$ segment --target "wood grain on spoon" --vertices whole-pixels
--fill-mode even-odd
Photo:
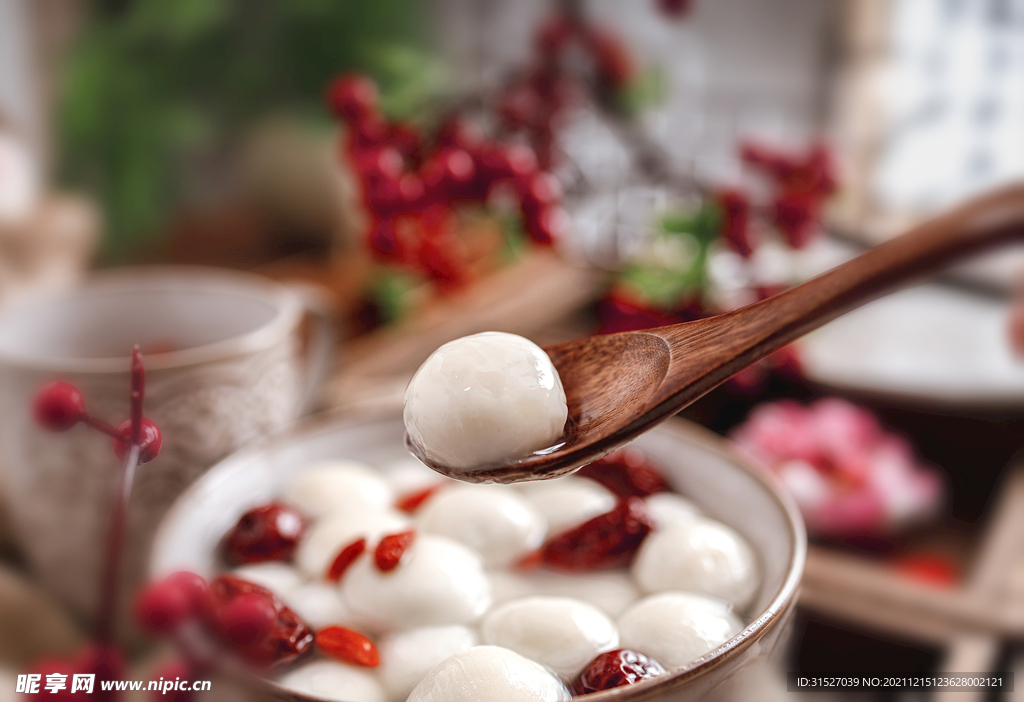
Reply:
[[[832,270],[776,296],[719,316],[655,329],[586,338],[546,347],[566,389],[569,417],[562,443],[553,448],[504,464],[484,466],[471,470],[455,470],[432,462],[407,441],[412,452],[431,467],[447,475],[470,482],[508,482],[555,477],[592,462],[668,418],[738,372],[804,334],[861,305],[913,282],[969,255],[1015,239],[1024,239],[1024,183],[985,195],[877,247]]]

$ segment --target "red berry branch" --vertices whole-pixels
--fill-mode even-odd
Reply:
[[[539,25],[535,33],[533,61],[495,94],[473,102],[494,113],[482,121],[496,124],[496,137],[488,139],[462,116],[454,113],[429,135],[408,124],[390,121],[381,111],[376,85],[363,75],[339,76],[327,89],[327,104],[346,127],[340,156],[357,175],[367,219],[361,234],[370,252],[380,261],[427,276],[442,292],[459,288],[471,278],[470,251],[459,234],[456,213],[461,203],[488,203],[497,192],[511,193],[518,201],[525,232],[538,244],[550,244],[564,236],[569,219],[560,205],[561,189],[550,173],[557,160],[555,135],[566,109],[587,95],[607,113],[622,117],[623,96],[640,76],[637,60],[617,32],[587,20],[579,0],[559,0],[557,11]],[[668,173],[653,149],[638,145],[638,158],[650,172]],[[691,2],[658,2],[659,11],[675,20],[686,15]]]
[[[820,221],[824,202],[838,187],[831,155],[827,147],[821,143],[814,144],[804,153],[787,153],[749,140],[741,145],[741,159],[748,165],[768,178],[772,190],[769,220],[788,245],[798,249],[807,246],[820,230]],[[752,249],[744,231],[738,229],[727,240],[739,254],[749,256]],[[744,197],[739,193],[733,193],[734,197]]]
[[[536,243],[550,244],[561,235],[567,218],[559,206],[561,194],[556,181],[538,167],[536,158],[528,148],[487,139],[466,121],[456,116],[444,122],[431,138],[425,138],[412,126],[388,121],[379,109],[377,89],[373,82],[364,76],[351,75],[339,77],[328,89],[328,105],[347,127],[342,154],[359,177],[365,209],[369,216],[363,236],[376,259],[423,273],[445,291],[460,286],[469,279],[468,253],[456,230],[454,208],[461,203],[484,203],[495,189],[505,184],[518,198],[527,232]]]
[[[531,65],[514,77],[497,98],[497,111],[506,134],[522,136],[532,147],[542,168],[550,169],[556,161],[555,134],[566,108],[578,102],[587,92],[602,106],[609,108],[616,104],[618,95],[639,78],[640,72],[631,51],[619,35],[610,29],[587,21],[577,3],[562,3],[564,7],[538,25],[534,38],[534,57]],[[580,71],[580,57],[584,65]]]
[[[100,599],[94,635],[95,643],[73,662],[61,665],[79,673],[94,674],[100,681],[123,678],[123,658],[115,643],[115,628],[122,557],[129,503],[137,465],[154,460],[160,451],[162,437],[156,425],[142,417],[145,386],[145,376],[141,352],[137,345],[133,351],[130,370],[130,418],[117,428],[87,413],[83,395],[77,388],[65,382],[51,382],[40,390],[33,403],[33,414],[40,425],[49,431],[64,432],[81,423],[113,438],[113,451],[121,461],[101,577]],[[117,700],[116,692],[96,688],[97,700]]]

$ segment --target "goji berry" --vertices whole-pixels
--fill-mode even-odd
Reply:
[[[375,562],[378,569],[383,572],[388,572],[397,567],[415,536],[415,532],[411,530],[385,536],[378,545],[375,551]]]
[[[529,552],[518,559],[515,563],[515,567],[522,570],[529,570],[538,567],[543,563],[544,559],[543,551],[539,549]]]
[[[400,510],[407,513],[413,513],[441,489],[442,485],[435,485],[420,490],[409,493],[399,498],[395,506]]]
[[[346,571],[357,558],[365,552],[366,548],[366,538],[360,538],[344,547],[335,558],[328,569],[327,580],[333,582],[338,582]]]
[[[380,661],[377,648],[370,639],[358,632],[338,626],[329,626],[317,632],[315,639],[317,645],[325,654],[342,662],[372,668],[378,666]]]

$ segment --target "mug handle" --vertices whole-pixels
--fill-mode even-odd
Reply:
[[[305,377],[300,387],[298,406],[300,416],[304,416],[316,408],[315,404],[319,397],[319,392],[328,378],[333,367],[335,344],[337,336],[334,323],[332,306],[326,294],[315,285],[289,281],[286,286],[299,297],[307,316],[311,318],[313,327],[306,345],[304,370]]]

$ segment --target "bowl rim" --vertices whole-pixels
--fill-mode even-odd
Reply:
[[[736,635],[706,654],[664,675],[632,685],[588,694],[587,698],[599,702],[624,699],[641,702],[676,690],[708,674],[733,659],[767,634],[796,604],[804,569],[807,551],[807,535],[797,504],[782,488],[774,476],[758,469],[726,439],[691,421],[674,417],[659,425],[658,430],[668,432],[721,456],[754,478],[778,505],[785,519],[792,556],[786,570],[786,576],[766,608]],[[327,411],[301,421],[282,431],[260,439],[227,456],[215,464],[178,497],[160,522],[150,554],[149,571],[152,577],[159,569],[158,555],[172,523],[179,519],[194,495],[207,489],[207,484],[219,484],[222,479],[213,472],[228,461],[234,463],[275,450],[309,437],[329,432],[341,426],[354,427],[397,418],[395,409],[378,409],[353,415],[352,411]],[[246,676],[245,683],[284,702],[334,702],[327,699],[289,690],[267,678]]]

